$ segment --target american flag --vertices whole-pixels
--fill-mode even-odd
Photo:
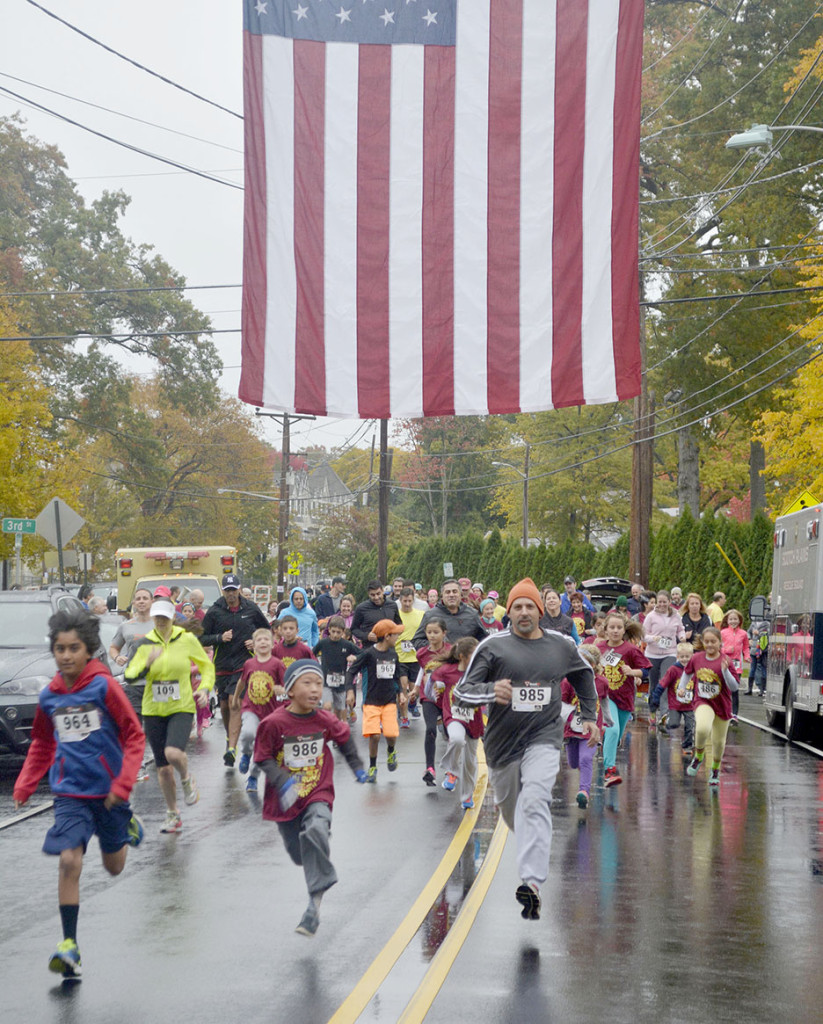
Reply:
[[[255,405],[302,413],[369,418],[525,412],[627,399],[640,393],[638,262],[638,169],[643,0],[244,0],[245,174],[244,270],[240,399]]]

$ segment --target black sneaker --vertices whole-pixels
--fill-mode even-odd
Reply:
[[[295,930],[298,933],[308,937],[313,937],[315,934],[319,925],[319,915],[315,906],[312,902],[308,907]]]
[[[430,767],[426,769],[426,770],[422,778],[426,785],[432,787],[436,786],[436,778],[434,769]]]
[[[234,767],[236,758],[236,748],[228,746],[223,756],[223,762],[226,767]]]
[[[540,917],[541,899],[539,891],[536,886],[523,883],[517,889],[515,894],[517,902],[522,905],[521,915],[524,919],[531,920],[538,920]]]

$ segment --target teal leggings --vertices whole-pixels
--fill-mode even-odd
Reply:
[[[632,716],[632,712],[627,710],[619,709],[610,700],[609,705],[610,716],[614,724],[609,728],[605,729],[603,744],[604,768],[615,766],[617,748],[621,739]]]

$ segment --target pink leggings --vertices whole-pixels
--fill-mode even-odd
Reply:
[[[588,747],[586,739],[568,738],[567,743],[567,757],[570,768],[575,769],[580,768],[579,789],[589,794],[590,790],[593,771],[593,764],[596,747]]]

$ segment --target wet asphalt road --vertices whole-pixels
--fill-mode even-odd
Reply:
[[[704,768],[695,780],[685,777],[678,739],[658,736],[634,722],[618,759],[625,784],[605,792],[599,763],[591,806],[585,813],[575,806],[576,773],[562,772],[555,791],[555,838],[541,921],[524,922],[513,899],[517,877],[511,836],[480,913],[426,1020],[438,1022],[571,1022],[820,1021],[823,1016],[823,761],[743,724],[731,731],[719,795],[708,790]],[[394,931],[431,875],[461,820],[455,796],[423,787],[421,723],[400,737],[401,768],[390,777],[382,766],[377,787],[359,787],[339,758],[332,850],[341,882],[323,900],[321,929],[312,941],[293,933],[306,901],[302,872],[287,859],[274,824],[264,822],[239,773],[222,768],[223,729],[217,724],[188,748],[202,793],[200,804],[184,810],[183,834],[159,836],[163,811],[155,777],[137,787],[134,804],[147,826],[147,837],[117,880],[104,875],[93,840],[82,879],[79,939],[84,965],[84,982],[68,987],[45,968],[60,932],[56,901],[56,861],[39,853],[50,813],[0,831],[0,952],[3,1022],[141,1022],[154,1019],[325,1024]],[[421,980],[482,859],[496,817],[488,798],[472,840],[420,930],[360,1020],[395,1023]],[[8,814],[12,772],[0,769],[0,821]],[[740,715],[763,718],[744,697]]]

